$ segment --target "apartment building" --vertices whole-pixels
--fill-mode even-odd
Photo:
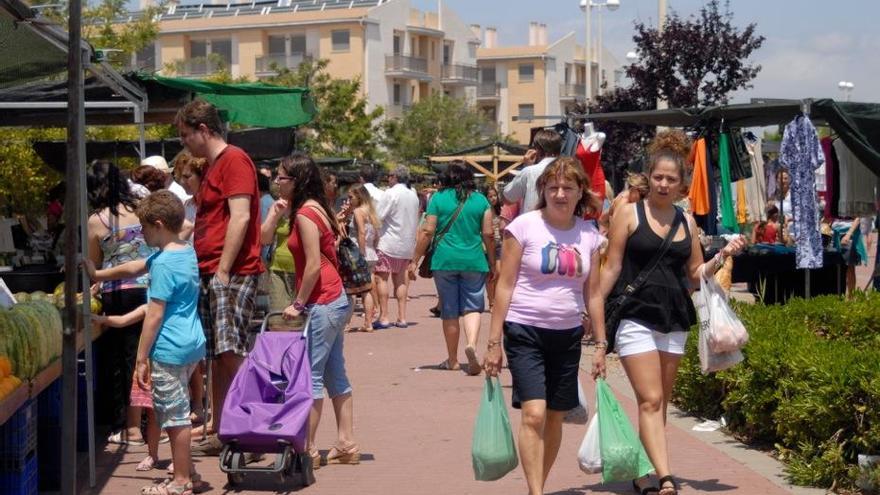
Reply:
[[[187,77],[203,77],[223,67],[228,69],[234,77],[246,76],[254,81],[274,74],[276,67],[295,68],[308,58],[329,60],[328,71],[333,78],[361,79],[363,93],[371,107],[383,106],[390,117],[399,116],[412,104],[432,94],[441,92],[475,102],[478,77],[476,58],[480,39],[455,13],[439,2],[437,12],[426,12],[413,8],[408,0],[274,0],[233,3],[168,4],[159,17],[159,34],[154,43],[132,56],[132,64],[136,67]],[[132,11],[129,20],[143,14]]]
[[[575,33],[569,33],[553,43],[548,43],[546,24],[531,22],[529,28],[528,46],[497,46],[497,29],[490,27],[483,30],[477,25],[471,25],[472,30],[484,40],[477,52],[477,61],[479,72],[476,100],[479,107],[501,134],[513,136],[517,141],[524,144],[528,142],[531,128],[542,125],[551,125],[559,121],[568,106],[584,100],[586,89],[586,77],[585,48],[575,42]],[[595,54],[592,58],[590,74],[592,78],[591,91],[594,98],[600,91],[600,80],[612,88],[619,83],[620,71],[619,64],[611,54],[604,50],[603,73],[600,77]]]

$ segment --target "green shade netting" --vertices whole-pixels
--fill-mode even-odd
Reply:
[[[146,84],[153,83],[172,89],[196,93],[198,97],[212,103],[220,110],[224,120],[235,123],[270,128],[298,126],[310,122],[317,111],[308,88],[293,88],[277,86],[261,83],[247,83],[225,84],[181,78],[174,78],[148,74],[136,74],[134,78]]]

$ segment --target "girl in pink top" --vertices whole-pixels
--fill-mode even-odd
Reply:
[[[488,375],[495,376],[500,372],[502,339],[513,381],[513,407],[522,409],[522,423],[519,432],[519,451],[530,494],[542,494],[546,479],[545,459],[554,460],[560,445],[564,413],[578,405],[578,368],[581,352],[584,310],[597,311],[604,305],[598,290],[598,271],[600,247],[604,240],[592,223],[583,219],[586,214],[595,214],[601,207],[579,162],[569,157],[562,157],[548,165],[536,182],[541,196],[536,210],[518,216],[504,231],[501,268],[496,290],[488,344],[484,365]],[[600,374],[604,374],[604,352],[595,362],[594,366]],[[595,335],[597,339],[604,342],[604,335]]]

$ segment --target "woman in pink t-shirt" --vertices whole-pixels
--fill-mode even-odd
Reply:
[[[603,300],[598,295],[598,273],[599,249],[604,240],[592,222],[583,219],[585,213],[596,213],[600,206],[579,163],[573,158],[563,157],[548,165],[536,183],[541,195],[537,209],[519,216],[507,226],[504,233],[501,265],[484,366],[488,375],[497,376],[501,367],[501,333],[513,382],[513,407],[522,409],[522,421],[518,441],[521,460],[531,495],[541,494],[549,469],[545,469],[545,459],[555,460],[561,441],[562,423],[565,412],[578,406],[578,373],[583,331],[582,321],[586,307],[592,312],[602,308]],[[600,345],[594,357],[594,372],[604,375],[604,348]],[[597,341],[604,342],[604,335],[595,335]]]

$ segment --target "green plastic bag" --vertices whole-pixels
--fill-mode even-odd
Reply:
[[[603,482],[609,482],[626,481],[638,478],[654,472],[654,468],[628,418],[607,383],[602,379],[597,379],[597,411],[599,419],[600,446],[603,474]]]
[[[517,467],[518,460],[508,414],[504,401],[500,380],[487,377],[485,383],[479,411],[475,423],[472,445],[472,462],[476,481],[493,481],[499,479]]]

